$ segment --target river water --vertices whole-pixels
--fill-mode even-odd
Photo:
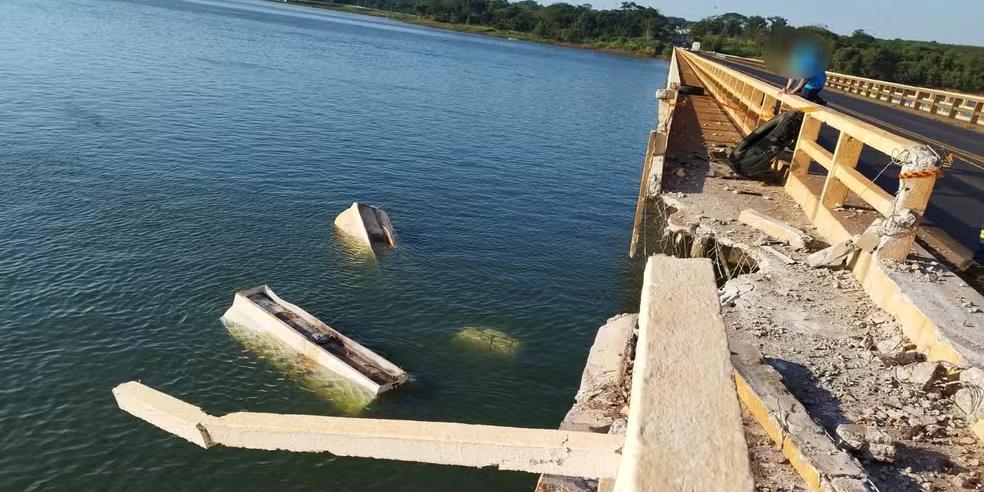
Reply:
[[[266,3],[219,1],[4,0],[0,5],[0,438],[0,490],[234,490],[493,491],[530,489],[537,477],[520,473],[221,448],[204,451],[119,411],[109,390],[133,378],[220,414],[238,410],[432,420],[554,428],[571,403],[593,334],[606,318],[633,307],[636,283],[626,256],[641,158],[655,117],[654,91],[665,84],[665,62],[424,29],[374,18]],[[218,320],[236,290],[267,283],[278,293],[411,372],[416,381],[363,407],[321,386],[316,377],[232,336]],[[355,199],[382,206],[394,221],[400,248],[373,259],[339,241],[331,220]],[[453,342],[464,327],[494,328],[514,338],[520,350],[509,354],[488,353]]]

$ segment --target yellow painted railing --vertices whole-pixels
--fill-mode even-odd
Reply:
[[[937,116],[984,126],[982,115],[984,111],[984,96],[915,86],[827,71],[827,87],[895,105],[929,113]],[[727,60],[754,66],[763,69],[767,68],[763,60],[710,52],[714,56]]]
[[[827,72],[828,78],[828,87],[893,104],[956,120],[965,121],[973,125],[984,125],[981,115],[984,110],[984,96],[961,93],[920,87],[831,72]]]
[[[848,239],[851,235],[846,228],[830,211],[846,202],[848,193],[852,192],[884,217],[880,233],[883,238],[879,256],[886,259],[903,260],[911,249],[919,219],[925,210],[938,175],[939,156],[927,147],[831,109],[816,105],[800,97],[780,93],[780,88],[686,51],[679,49],[678,54],[691,66],[704,85],[738,127],[746,134],[778,113],[780,106],[805,113],[803,123],[791,161],[785,189],[801,206],[823,235],[832,242]],[[886,155],[901,167],[899,191],[893,196],[855,169],[864,146]],[[826,171],[821,193],[815,194],[807,184],[810,161],[819,163]],[[823,125],[840,132],[834,152],[824,149],[817,141]]]

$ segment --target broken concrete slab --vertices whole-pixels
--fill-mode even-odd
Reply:
[[[782,377],[774,367],[764,363],[758,349],[748,343],[731,340],[732,362],[735,368],[738,394],[743,404],[772,439],[777,443],[788,460],[813,491],[831,491],[840,492],[871,491],[868,478],[858,461],[842,450],[829,438],[821,426],[812,419],[805,408],[788,390],[783,383]]]
[[[236,292],[232,306],[221,316],[223,323],[234,325],[268,335],[290,349],[359,386],[373,396],[394,389],[408,381],[409,377],[406,372],[366,347],[344,335],[301,308],[280,298],[266,285]]]
[[[931,391],[940,382],[946,378],[947,372],[943,365],[937,362],[920,362],[900,367],[899,367],[896,373],[896,378],[910,384],[923,391]]]
[[[507,470],[605,478],[615,477],[624,440],[621,436],[556,430],[531,429],[439,422],[404,421],[319,416],[240,412],[218,417],[205,414],[195,407],[136,382],[128,382],[113,391],[121,407],[135,416],[187,439],[194,438],[192,430],[203,430],[210,440],[203,439],[195,443],[206,447],[212,444],[252,449],[303,452],[325,452],[336,455],[476,467],[491,467]]]
[[[768,245],[760,246],[760,248],[780,259],[784,263],[788,265],[796,264],[796,261],[788,256],[782,253]]]
[[[851,258],[857,249],[854,238],[841,242],[811,254],[807,257],[807,262],[810,267],[815,268],[825,267],[826,268],[835,268],[840,267],[850,262]]]
[[[739,215],[739,220],[747,225],[755,228],[778,240],[785,242],[795,249],[804,249],[809,236],[806,233],[777,219],[768,216],[754,209],[744,209]]]
[[[388,216],[382,209],[357,202],[353,202],[352,206],[344,211],[336,217],[334,224],[339,231],[365,245],[371,247],[392,248],[396,247],[395,237],[392,224]]]
[[[723,306],[733,306],[736,301],[743,296],[755,290],[755,286],[753,282],[747,278],[741,277],[737,277],[730,280],[718,291],[720,304]]]
[[[733,375],[711,261],[706,259],[676,259],[658,255],[650,258],[645,270],[639,319],[639,337],[637,342],[624,455],[615,484],[616,491],[753,490],[753,484],[739,406],[735,391]]]

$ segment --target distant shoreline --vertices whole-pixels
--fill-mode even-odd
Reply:
[[[631,50],[617,49],[585,43],[578,43],[561,41],[544,38],[528,33],[513,31],[504,31],[485,25],[476,25],[439,22],[419,16],[398,12],[388,11],[352,5],[304,0],[266,0],[272,3],[283,3],[384,18],[421,26],[451,31],[489,36],[504,39],[525,41],[558,46],[590,50],[640,58],[648,58],[665,60],[669,57]]]

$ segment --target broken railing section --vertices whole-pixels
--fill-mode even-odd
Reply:
[[[785,187],[787,192],[797,201],[823,236],[832,242],[840,242],[852,236],[830,211],[844,203],[850,191],[883,215],[882,239],[878,253],[880,259],[903,261],[912,248],[919,223],[927,205],[937,177],[941,175],[941,158],[929,148],[828,108],[818,106],[797,96],[779,93],[779,88],[696,55],[676,50],[694,68],[697,75],[740,128],[747,133],[775,114],[779,102],[787,109],[805,112],[804,119],[792,159]],[[899,191],[893,196],[856,170],[861,151],[866,146],[885,155],[901,167]],[[826,169],[827,173],[821,194],[817,196],[805,185],[811,160]],[[817,142],[822,124],[841,132],[834,152],[827,151]]]
[[[241,412],[218,417],[206,414],[199,408],[136,382],[127,382],[112,389],[118,405],[131,414],[206,449],[218,445],[240,448],[302,452],[325,452],[336,455],[476,467],[494,467],[505,470],[580,476],[613,477],[617,470],[624,438],[616,435],[436,422],[405,421]]]

